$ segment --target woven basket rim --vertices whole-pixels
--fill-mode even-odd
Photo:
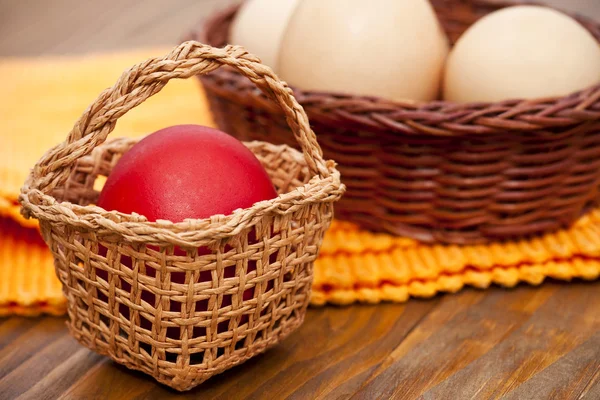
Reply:
[[[145,216],[137,214],[129,214],[116,211],[108,211],[93,205],[84,206],[68,202],[60,202],[50,195],[43,195],[44,204],[38,205],[40,211],[33,211],[34,216],[52,210],[57,210],[57,205],[67,203],[74,214],[58,207],[61,222],[84,229],[94,229],[99,237],[106,234],[114,237],[116,232],[120,238],[126,237],[129,242],[151,244],[167,243],[187,247],[202,247],[209,241],[220,240],[235,236],[243,229],[247,229],[253,226],[263,217],[276,214],[283,215],[295,209],[287,206],[293,203],[296,208],[309,204],[324,203],[336,201],[338,197],[340,173],[335,171],[330,178],[313,177],[309,182],[286,193],[280,194],[275,198],[258,202],[249,208],[240,208],[227,215],[219,214],[203,219],[189,218],[177,223],[167,220],[148,221]],[[305,165],[300,152],[286,145],[274,145],[258,141],[242,142],[251,149],[257,147],[266,147],[275,152],[286,151],[295,157],[298,162]],[[120,138],[106,142],[106,145],[115,144],[123,140],[136,142],[142,138],[130,139]],[[307,198],[305,192],[317,191],[321,198],[315,200]],[[160,235],[160,240],[153,239],[156,235]],[[119,231],[114,230],[116,223]]]
[[[49,151],[38,161],[21,190],[20,198],[22,216],[50,222],[67,224],[81,228],[97,230],[99,235],[105,232],[119,235],[132,242],[155,243],[169,243],[189,247],[198,247],[212,241],[230,237],[252,226],[268,214],[287,214],[307,205],[337,201],[346,190],[333,160],[323,161],[321,149],[308,123],[308,119],[302,107],[295,100],[290,89],[267,67],[261,64],[258,59],[239,46],[229,46],[219,49],[196,42],[190,41],[181,44],[163,57],[152,58],[127,70],[113,87],[104,91],[76,123],[67,140]],[[113,129],[118,118],[156,93],[172,78],[187,78],[217,69],[222,65],[233,65],[240,68],[263,90],[276,92],[273,97],[290,117],[287,121],[303,149],[303,153],[287,146],[255,141],[246,144],[250,149],[263,146],[273,152],[284,151],[292,153],[298,162],[308,167],[311,177],[307,183],[272,199],[259,202],[250,207],[238,209],[228,215],[216,215],[202,219],[187,219],[182,222],[161,220],[154,222],[148,221],[144,216],[105,210],[101,207],[88,205],[84,206],[58,200],[50,193],[63,184],[79,159],[90,154],[102,144]],[[133,92],[135,97],[124,111],[99,124],[105,132],[98,134],[99,127],[90,134],[86,130],[94,122],[94,118],[101,118],[115,105],[131,99]],[[161,85],[157,90],[153,85],[160,81]],[[131,83],[131,76],[136,77],[136,82]],[[142,89],[148,89],[146,94],[140,94]],[[136,141],[140,139],[115,139]]]
[[[457,136],[473,134],[491,134],[506,130],[517,131],[531,131],[543,128],[561,127],[594,121],[600,121],[600,116],[591,117],[585,113],[585,109],[593,108],[600,110],[600,83],[566,95],[532,99],[508,99],[497,102],[480,102],[458,103],[445,100],[436,100],[428,102],[391,100],[375,96],[359,95],[329,91],[305,90],[289,85],[298,101],[310,112],[312,106],[319,105],[334,108],[343,107],[345,103],[352,101],[352,107],[344,110],[348,122],[405,134],[427,134],[435,136]],[[600,44],[600,22],[585,16],[533,1],[507,0],[492,2],[488,0],[449,0],[448,3],[470,3],[499,9],[507,6],[528,5],[537,5],[560,11],[574,18],[586,28]],[[238,3],[219,10],[204,20],[200,29],[194,30],[184,37],[186,41],[192,39],[218,46],[223,44],[210,43],[209,37],[212,30],[222,21],[230,19],[243,3]],[[531,111],[532,107],[539,111],[540,117],[545,119],[543,126],[536,122],[535,118],[520,119],[518,109]],[[486,121],[486,114],[503,113],[503,119],[510,122],[510,127],[494,127],[493,121]],[[246,89],[250,87],[239,73],[222,70],[215,74],[229,74],[228,78],[237,80],[238,89]],[[461,115],[465,123],[452,123],[452,129],[436,127],[449,119],[456,120]],[[200,77],[205,83],[210,83],[211,76]],[[258,91],[253,91],[250,96],[263,97]],[[552,114],[557,114],[551,124],[547,117]],[[582,104],[585,106],[580,113],[577,107]],[[256,101],[254,107],[265,107]],[[345,119],[343,114],[337,114],[337,118]],[[319,116],[310,115],[313,119]],[[243,96],[238,91],[237,96]],[[360,109],[356,113],[353,109]],[[370,118],[363,116],[369,114]]]

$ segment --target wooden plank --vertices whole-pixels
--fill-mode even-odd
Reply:
[[[600,329],[600,315],[597,311],[600,306],[600,295],[598,283],[586,284],[560,285],[556,293],[541,305],[537,311],[524,321],[515,322],[519,325],[507,332],[506,337],[478,359],[426,392],[424,397],[434,399],[443,395],[455,398],[500,398],[519,388],[525,382],[534,378],[537,374],[556,363],[587,341],[592,341],[586,345],[600,347],[600,337],[596,335]],[[582,389],[574,375],[569,384],[570,389],[565,389],[558,376],[563,369],[560,364],[554,370],[556,374],[545,378],[540,376],[548,386],[543,390],[569,390],[570,395],[577,397],[576,391]],[[595,372],[592,364],[589,370],[585,362],[576,366],[578,373],[589,381]],[[528,393],[520,393],[535,395],[540,387],[532,384]],[[549,369],[545,374],[552,374],[553,369]],[[473,325],[467,325],[464,329],[470,329]],[[493,315],[500,315],[499,309]],[[502,328],[496,324],[495,329]],[[420,368],[413,363],[412,367]],[[496,322],[499,318],[491,318]],[[526,391],[527,387],[519,390]],[[460,334],[458,330],[453,334]]]
[[[28,383],[34,383],[33,387],[29,384],[23,388],[23,392],[18,399],[47,400],[53,400],[58,398],[65,389],[73,385],[85,374],[97,364],[107,361],[104,357],[92,352],[85,348],[78,345],[74,340],[69,338],[71,342],[69,348],[73,353],[61,363],[56,362],[57,358],[55,353],[50,355],[55,367],[38,381],[32,380]],[[15,389],[11,387],[11,395]],[[36,363],[36,369],[39,368]]]
[[[486,293],[470,291],[460,295],[445,297],[439,307],[430,314],[406,339],[369,378],[357,394],[356,398],[370,398],[375,397],[390,398],[396,396],[400,398],[414,398],[468,366],[487,353],[528,320],[537,309],[552,297],[557,288],[552,286],[545,286],[535,290],[526,286],[513,291],[494,290]],[[480,296],[478,300],[465,304],[460,304],[461,298],[471,293]]]
[[[300,398],[317,398],[340,386],[350,391],[362,381],[361,376],[387,357],[391,348],[397,347],[418,322],[437,304],[437,300],[427,301],[416,301],[408,305],[392,305],[314,309],[309,312],[304,325],[295,333],[278,346],[246,363],[210,380],[188,394],[174,396],[172,391],[137,373],[130,374],[110,363],[104,363],[84,377],[64,394],[68,397],[81,398],[92,393],[107,398],[137,397],[162,399],[175,398],[263,398],[267,396],[278,399],[294,395]],[[102,391],[108,386],[112,388],[110,393]]]
[[[594,312],[600,304],[599,283],[573,285],[549,284],[539,288],[521,287],[511,291],[496,289],[489,291],[467,290],[458,295],[440,297],[431,301],[415,301],[406,305],[360,306],[311,310],[304,326],[281,345],[243,365],[213,379],[179,398],[259,398],[269,395],[279,398],[347,398],[358,391],[356,398],[414,398],[423,394],[425,398],[456,397],[495,398],[509,394],[514,398],[526,398],[527,393],[538,393],[542,387],[550,394],[582,393],[593,390],[600,360],[600,316]],[[130,371],[75,345],[70,338],[61,337],[56,344],[47,346],[0,382],[0,396],[6,381],[24,381],[11,390],[24,394],[24,398],[56,397],[62,393],[65,398],[91,397],[96,398],[170,398],[176,394],[142,374]],[[38,381],[18,378],[27,371],[27,377],[41,377]],[[64,355],[66,347],[75,349],[73,353]]]
[[[544,398],[566,399],[575,398],[583,394],[600,375],[600,331],[596,331],[589,339],[569,353],[559,359],[524,383],[505,397],[506,400],[514,400]]]
[[[124,367],[114,363],[106,357],[102,357],[99,362],[89,369],[77,381],[73,382],[71,386],[62,387],[57,389],[57,393],[62,393],[56,398],[63,399],[83,399],[87,398],[98,399],[123,399],[146,398],[143,394],[152,390],[165,390],[168,394],[170,390],[159,386],[149,377],[139,372],[129,370]]]
[[[11,317],[13,318],[2,318],[0,321],[0,352],[10,343],[17,337],[26,331],[32,328],[37,322],[35,319],[23,318]]]
[[[595,400],[600,399],[600,370],[598,370],[594,378],[590,381],[588,385],[582,392],[580,399]]]
[[[33,356],[46,346],[52,343],[66,334],[66,328],[63,319],[50,317],[36,320],[34,324],[25,324],[29,329],[21,330],[5,347],[0,350],[0,388],[2,384],[2,378],[9,374],[13,370]],[[15,321],[24,318],[14,318]]]
[[[600,314],[596,312],[600,304],[600,282],[570,285],[551,283],[538,288],[522,286],[514,290],[493,289],[486,291],[469,289],[457,295],[442,296],[428,301],[413,301],[405,305],[334,307],[310,310],[305,323],[300,330],[274,349],[209,381],[188,393],[179,395],[140,373],[130,371],[79,346],[68,335],[61,320],[54,318],[44,318],[6,344],[0,363],[7,373],[0,381],[0,398],[13,398],[20,394],[22,399],[67,398],[265,398],[348,398],[356,393],[355,398],[432,398],[497,397],[522,398],[541,392],[567,399],[570,394],[596,393],[600,358]]]
[[[0,380],[0,399],[14,399],[34,386],[55,368],[71,356],[78,349],[75,345],[74,340],[64,332],[58,339],[48,343],[42,340],[42,346],[35,352],[29,353],[30,357],[16,366]]]

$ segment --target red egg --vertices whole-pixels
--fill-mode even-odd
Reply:
[[[260,201],[275,198],[277,194],[267,173],[253,153],[238,140],[219,130],[196,125],[177,125],[160,130],[141,140],[122,156],[111,172],[99,197],[97,205],[107,210],[115,210],[125,213],[137,213],[143,215],[151,221],[162,220],[180,222],[188,218],[201,219],[220,214],[227,215],[239,208],[247,208]],[[172,273],[171,280],[176,283],[185,283],[185,273]],[[150,293],[142,292],[142,300],[154,305],[155,297]],[[200,281],[212,280],[211,273],[207,271],[200,274]],[[206,310],[207,300],[196,303],[196,311]],[[253,289],[246,289],[243,294],[244,301],[253,297]],[[221,306],[231,305],[231,296],[224,296]],[[171,311],[179,311],[182,304],[172,301]],[[129,309],[122,304],[120,313],[129,318]],[[120,259],[122,264],[131,268],[131,261],[128,257]],[[256,262],[250,260],[247,273],[256,269]],[[98,269],[98,276],[107,280],[107,273]],[[155,270],[147,267],[146,275],[155,276]],[[198,254],[207,254],[210,250],[199,247]],[[185,251],[175,248],[175,255],[186,255]],[[233,272],[228,269],[223,278],[232,278]],[[123,281],[121,289],[130,290],[130,285]],[[142,320],[142,327],[150,329],[149,323]],[[252,231],[248,238],[253,239],[255,235]],[[272,288],[272,282],[268,282],[268,289]],[[248,321],[245,316],[240,323]],[[106,254],[104,247],[100,254]]]
[[[179,125],[160,130],[144,138],[124,154],[112,171],[100,195],[97,205],[107,210],[115,210],[125,213],[135,212],[145,216],[151,221],[161,219],[179,222],[187,218],[201,219],[220,214],[229,214],[237,208],[247,208],[260,201],[275,198],[277,194],[267,173],[253,153],[234,137],[215,129],[196,125]]]

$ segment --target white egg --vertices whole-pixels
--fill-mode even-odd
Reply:
[[[250,52],[258,56],[263,63],[276,70],[278,65],[276,65],[281,39],[290,18],[299,1],[297,0],[248,0],[239,9],[233,22],[230,34],[230,43],[243,46]]]
[[[458,41],[448,58],[444,82],[444,97],[448,100],[458,102],[491,102],[509,99],[532,99],[566,95],[600,82],[600,46],[594,37],[581,25],[569,16],[549,8],[538,6],[515,6],[494,12],[481,19],[468,29]]]
[[[279,74],[289,83],[302,89],[341,92],[359,95],[371,95],[396,100],[432,100],[438,97],[445,59],[449,50],[448,41],[428,0],[301,0],[290,21],[282,41],[279,60]]]

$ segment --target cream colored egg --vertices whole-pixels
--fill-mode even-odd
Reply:
[[[276,70],[277,67],[276,63],[282,36],[289,20],[298,3],[298,0],[248,0],[241,7],[237,13],[232,25],[229,43],[244,46],[250,52],[260,57],[262,62],[267,65]]]
[[[564,14],[549,8],[538,6],[516,6],[497,11],[481,19],[466,31],[456,44],[448,59],[444,83],[444,97],[448,100],[458,102],[491,102],[509,99],[532,99],[566,95],[600,82],[600,46],[593,36],[575,20]]]
[[[341,92],[359,95],[371,95],[396,100],[431,100],[438,97],[445,59],[449,50],[448,41],[428,0],[302,0],[290,20],[282,41],[279,60],[279,73],[289,84],[308,90]]]

